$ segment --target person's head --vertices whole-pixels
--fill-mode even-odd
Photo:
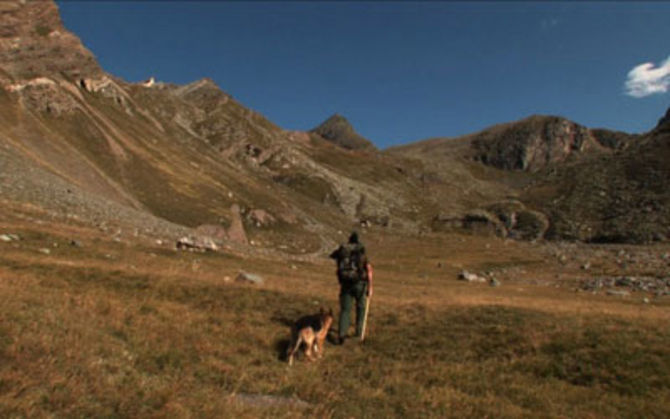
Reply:
[[[359,243],[359,239],[358,234],[356,231],[353,231],[349,237],[349,243]]]

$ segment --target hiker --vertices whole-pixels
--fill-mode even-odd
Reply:
[[[341,245],[329,256],[337,262],[337,274],[340,287],[340,311],[337,344],[343,344],[347,336],[347,332],[350,324],[350,313],[354,300],[356,305],[356,336],[361,337],[365,315],[366,305],[366,299],[372,295],[372,270],[365,253],[365,247],[359,240],[357,232],[352,232],[347,243]]]

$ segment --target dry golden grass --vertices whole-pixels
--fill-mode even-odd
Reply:
[[[337,309],[337,288],[332,262],[324,258],[308,263],[274,258],[261,259],[248,255],[181,253],[128,237],[119,243],[83,226],[34,223],[4,216],[0,231],[21,234],[21,242],[0,243],[0,417],[133,417],[322,416],[329,417],[406,416],[453,417],[473,416],[520,417],[667,417],[670,413],[669,303],[663,297],[644,305],[641,294],[625,299],[578,293],[556,284],[582,271],[547,259],[543,246],[464,236],[404,238],[373,234],[363,235],[377,272],[368,339],[363,345],[351,341],[343,347],[327,345],[324,359],[314,364],[299,361],[290,369],[282,359],[292,320],[323,305]],[[484,270],[493,266],[513,268],[514,277],[506,278],[498,289],[454,280],[461,269]],[[261,287],[224,281],[241,270],[258,273],[267,280]],[[83,247],[68,246],[71,238],[82,241]],[[38,250],[47,247],[52,251],[47,256]]]

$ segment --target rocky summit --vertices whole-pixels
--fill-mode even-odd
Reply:
[[[317,127],[309,132],[320,136],[326,140],[346,149],[357,150],[368,150],[372,151],[376,150],[374,144],[357,133],[349,121],[344,117],[338,114],[334,114]]]
[[[4,205],[35,205],[55,217],[76,217],[92,225],[122,225],[153,235],[180,237],[203,234],[223,245],[227,242],[285,252],[322,252],[339,239],[339,232],[360,226],[404,233],[464,231],[525,240],[558,239],[632,242],[666,240],[670,235],[667,177],[667,113],[656,128],[643,136],[588,128],[561,117],[536,115],[459,138],[434,138],[380,152],[343,117],[336,114],[309,132],[287,131],[242,104],[207,77],[184,86],[157,81],[147,75],[147,82],[131,83],[105,72],[76,36],[63,27],[56,4],[50,1],[7,1],[0,4],[0,135],[0,189]]]

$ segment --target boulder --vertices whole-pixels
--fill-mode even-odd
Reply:
[[[177,240],[176,247],[178,249],[194,251],[199,251],[203,252],[208,251],[217,251],[218,247],[214,241],[214,240],[209,237],[200,237],[202,236],[192,237],[185,236]]]
[[[538,211],[526,210],[517,212],[514,226],[509,233],[509,237],[527,240],[535,240],[543,238],[549,227],[549,221],[546,215]]]
[[[271,225],[276,222],[276,218],[266,211],[262,209],[252,209],[247,215],[247,219],[251,222],[258,227],[263,227]]]
[[[463,280],[469,282],[487,282],[486,278],[470,272],[464,270],[459,273],[458,279]]]
[[[504,237],[507,235],[507,230],[502,221],[500,221],[496,215],[486,210],[477,209],[466,214],[462,221],[463,228],[477,234],[481,234],[494,235]]]

